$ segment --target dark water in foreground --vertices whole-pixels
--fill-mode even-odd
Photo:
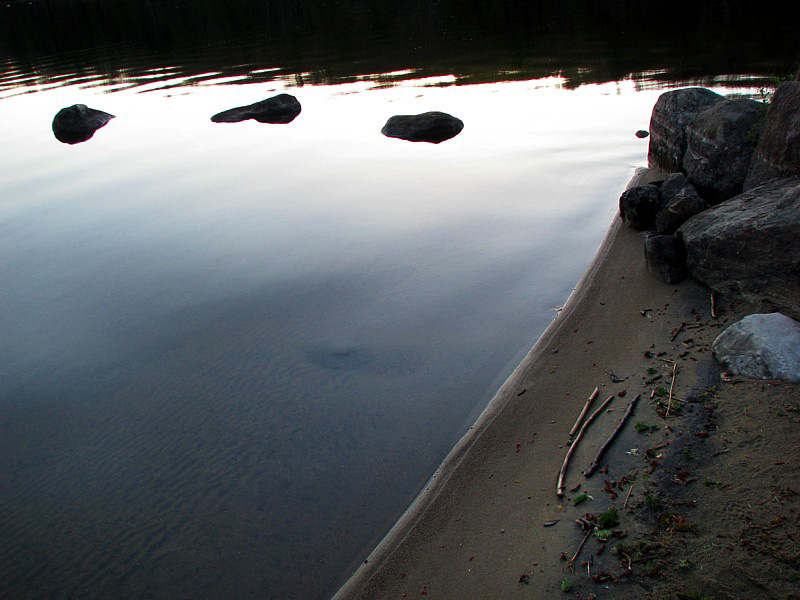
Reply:
[[[76,2],[55,1],[4,4],[0,26],[0,122],[5,138],[0,154],[0,590],[2,598],[322,598],[331,594],[392,524],[551,319],[590,261],[614,213],[614,200],[635,167],[644,164],[647,143],[635,138],[662,87],[689,79],[752,95],[771,75],[791,69],[794,48],[786,21],[739,3],[714,2],[698,10],[698,25],[675,32],[673,20],[632,2],[608,2],[609,11],[583,10],[579,3],[453,2]],[[377,133],[389,115],[446,109],[466,122],[462,134],[438,146],[390,140]],[[211,114],[283,91],[297,95],[304,112],[290,125],[210,124]],[[54,140],[49,123],[60,108],[79,102],[118,115],[88,142],[69,147]]]

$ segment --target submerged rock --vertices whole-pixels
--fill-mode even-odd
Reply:
[[[674,235],[654,235],[647,238],[645,242],[645,256],[648,272],[664,283],[673,284],[684,280],[688,274],[686,266],[686,254],[681,240]]]
[[[741,193],[758,139],[758,126],[766,111],[766,104],[749,99],[722,100],[710,108],[696,115],[686,129],[687,148],[683,160],[683,167],[689,180],[709,203],[715,204]]]
[[[776,177],[800,177],[800,81],[783,83],[774,94],[765,119],[762,125],[758,144],[752,159],[749,172],[743,189],[750,189]]]
[[[414,142],[423,142],[438,143],[452,138],[462,131],[464,124],[461,120],[446,113],[435,111],[414,115],[401,115],[391,116],[380,132],[387,137],[392,137]]]
[[[687,263],[690,273],[697,279],[717,291],[771,308],[780,308],[792,316],[800,315],[800,205],[800,177],[774,180],[739,195],[692,217],[677,230],[687,249]]]
[[[74,144],[86,141],[92,137],[96,130],[106,125],[115,116],[102,111],[90,108],[83,104],[78,104],[61,109],[55,116],[52,123],[52,128],[54,135],[61,143]]]
[[[650,184],[633,187],[627,190],[620,196],[619,203],[620,216],[625,224],[634,229],[641,230],[650,229],[654,226],[655,218],[661,206],[658,186]]]
[[[683,168],[683,160],[686,149],[686,128],[697,114],[724,100],[723,96],[704,88],[684,88],[663,93],[658,99],[653,109],[650,124],[650,139],[648,155],[648,162],[651,167],[657,167],[668,172],[677,172]]]
[[[256,103],[223,111],[211,117],[211,122],[222,123],[234,123],[252,119],[262,123],[279,124],[287,124],[294,120],[301,112],[301,106],[298,100],[292,95],[283,93]]]
[[[722,332],[712,344],[712,352],[719,362],[732,373],[756,379],[775,379],[793,382],[800,382],[800,323],[780,313],[748,315]]]

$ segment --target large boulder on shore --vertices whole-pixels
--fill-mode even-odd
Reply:
[[[687,265],[691,274],[714,290],[771,308],[778,308],[794,316],[800,315],[800,209],[800,178],[785,178],[774,180],[739,195],[692,217],[677,230],[687,250]]]
[[[719,362],[732,373],[756,379],[775,379],[800,383],[800,323],[780,313],[748,315],[722,332],[712,343],[712,352]]]
[[[743,189],[750,189],[776,177],[800,177],[800,82],[784,82],[774,94],[760,132],[759,142],[752,159],[749,171]]]
[[[768,107],[763,103],[747,99],[723,100],[696,115],[686,129],[687,148],[683,160],[683,167],[689,180],[708,203],[715,204],[741,193],[758,139],[759,124]]]
[[[665,234],[670,234],[674,232],[686,221],[693,216],[707,209],[706,201],[699,196],[691,184],[689,184],[671,198],[664,205],[662,199],[662,206],[656,215],[655,222],[655,228],[658,233]]]
[[[294,120],[301,112],[301,105],[295,96],[283,93],[256,103],[223,111],[211,117],[211,121],[217,123],[234,123],[252,119],[261,123],[280,124],[287,124]]]
[[[91,138],[98,129],[105,125],[116,116],[102,111],[90,108],[83,104],[77,104],[61,109],[55,116],[52,123],[52,130],[56,139],[63,143],[74,144],[86,141]]]
[[[653,184],[640,185],[625,190],[619,200],[619,214],[625,224],[634,229],[641,230],[652,229],[655,222],[656,215],[661,207],[659,188]]]
[[[462,131],[464,124],[460,119],[446,113],[435,111],[414,115],[397,115],[390,117],[380,132],[386,136],[416,142],[440,143],[457,135]]]
[[[677,172],[683,169],[683,160],[687,145],[686,138],[686,128],[697,114],[724,100],[723,96],[704,88],[684,88],[663,93],[659,97],[653,109],[649,128],[651,134],[648,155],[649,166],[656,167],[668,172]]]
[[[675,235],[652,235],[645,240],[645,258],[648,271],[655,277],[664,283],[673,284],[684,280],[688,274],[686,266],[686,256],[683,244]]]

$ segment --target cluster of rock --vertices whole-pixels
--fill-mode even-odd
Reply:
[[[645,257],[650,274],[667,283],[676,283],[690,275],[717,292],[759,305],[765,311],[780,311],[800,319],[800,82],[785,82],[775,93],[769,105],[747,99],[727,99],[705,88],[678,89],[661,95],[653,110],[650,126],[649,165],[671,173],[662,183],[629,188],[620,198],[620,217],[633,229],[652,231],[645,243]],[[793,342],[800,349],[800,324]],[[748,361],[720,359],[739,366]],[[769,378],[770,368],[760,370],[762,378]],[[795,373],[800,372],[800,365],[795,364]],[[760,340],[770,334],[758,334]]]
[[[465,127],[461,120],[446,113],[435,111],[414,115],[397,115],[390,118],[381,131],[383,135],[415,142],[427,142],[436,144],[454,137]],[[261,123],[278,124],[289,124],[301,113],[301,105],[297,98],[289,94],[283,93],[259,102],[223,111],[212,116],[211,121],[217,123],[236,123],[251,119]],[[73,144],[86,141],[92,137],[97,129],[107,124],[115,116],[98,110],[89,108],[81,103],[60,110],[55,116],[52,126],[55,137],[63,143]]]

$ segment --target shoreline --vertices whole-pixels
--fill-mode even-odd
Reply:
[[[723,374],[710,349],[718,333],[747,314],[761,312],[757,306],[716,294],[714,312],[708,288],[691,278],[669,286],[648,273],[644,257],[644,233],[627,228],[616,215],[592,262],[560,312],[391,530],[334,596],[333,600],[368,600],[418,597],[473,599],[497,598],[662,599],[799,598],[800,556],[797,549],[800,463],[800,384],[753,380]],[[608,396],[611,400],[576,448],[566,478],[566,497],[556,496],[556,480],[569,444],[569,432],[595,386],[601,391],[592,411]],[[581,473],[618,424],[631,399],[642,395],[635,412],[602,459],[600,474],[588,479]],[[639,168],[627,188],[663,178],[663,172]],[[601,532],[586,527],[613,513],[615,521]]]
[[[565,353],[554,361],[547,359],[566,343],[573,327],[576,331],[591,323],[589,306],[609,293],[607,277],[622,268],[628,275],[644,276],[640,283],[649,289],[663,287],[644,270],[643,254],[636,255],[636,268],[633,273],[624,259],[631,259],[631,247],[641,235],[624,227],[616,214],[592,262],[568,298],[560,313],[548,326],[532,348],[503,384],[476,421],[448,454],[419,494],[366,559],[332,598],[336,600],[397,596],[387,586],[392,574],[407,579],[405,571],[398,571],[398,554],[418,546],[418,539],[430,539],[434,527],[443,527],[442,515],[433,516],[437,503],[458,509],[452,498],[467,486],[466,480],[475,480],[475,466],[464,462],[483,463],[478,455],[486,449],[476,447],[482,443],[495,444],[485,439],[490,430],[508,427],[496,421],[504,414],[522,409],[534,394],[528,392],[528,382],[542,376],[544,371],[567,360]],[[639,167],[625,189],[663,179],[667,174],[656,170]],[[538,482],[547,486],[542,491],[552,489],[550,473],[554,482],[562,457],[559,449],[558,465],[546,459],[547,474]],[[576,383],[567,387],[575,389],[570,405],[583,401],[592,388],[585,389]],[[562,426],[578,413],[571,410],[561,410]],[[533,419],[531,425],[541,428],[543,419]],[[451,483],[457,473],[465,480]],[[548,506],[557,504],[554,492]],[[433,584],[422,584],[425,590],[433,589]],[[410,589],[402,593],[413,595]],[[616,275],[624,279],[627,275]],[[601,380],[595,377],[599,386]]]

